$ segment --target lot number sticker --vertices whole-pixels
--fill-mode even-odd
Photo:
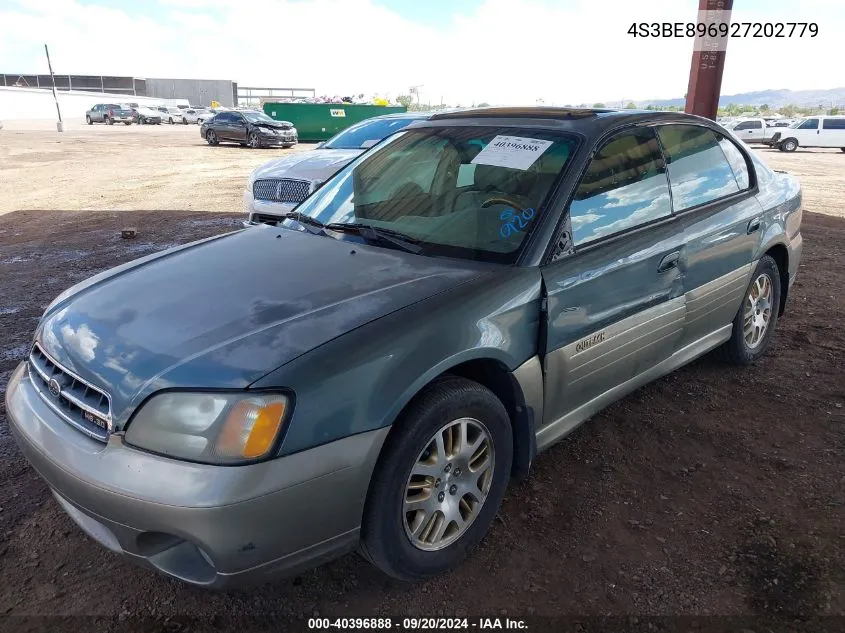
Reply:
[[[333,117],[345,118],[345,110],[343,109],[330,109],[330,116]]]
[[[477,164],[504,167],[522,170],[526,170],[552,145],[552,141],[521,137],[498,135],[470,162]]]

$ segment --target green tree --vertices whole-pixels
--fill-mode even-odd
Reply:
[[[600,102],[595,102],[592,107],[594,108],[601,109],[605,108],[605,104]]]
[[[480,108],[490,107],[490,104],[487,102],[482,102],[476,105]]]
[[[625,109],[636,109],[637,107],[635,103],[631,101],[625,107]]]
[[[413,97],[410,95],[400,95],[395,99],[398,103],[406,108],[410,108],[410,107],[413,102]]]
[[[839,115],[840,113],[840,108],[835,106],[834,106],[829,110],[829,114],[833,116],[835,115]]]

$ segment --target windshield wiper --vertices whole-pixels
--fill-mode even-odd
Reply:
[[[403,233],[390,229],[375,227],[371,225],[360,223],[328,223],[324,228],[340,232],[353,232],[368,240],[374,241],[377,240],[390,243],[408,252],[419,254],[423,249],[418,240]]]
[[[309,233],[316,234],[325,235],[325,230],[326,225],[320,221],[307,215],[304,215],[300,212],[292,211],[279,216],[279,221],[291,219],[302,225]],[[316,227],[317,231],[308,227]]]

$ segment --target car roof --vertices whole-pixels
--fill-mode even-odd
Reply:
[[[438,127],[448,125],[475,126],[521,127],[579,132],[588,135],[596,135],[624,125],[658,122],[682,122],[703,124],[718,130],[718,124],[709,119],[680,112],[624,109],[620,110],[586,108],[534,107],[496,107],[459,110],[434,114],[426,121],[413,124],[413,128],[430,127]]]
[[[416,119],[423,120],[428,119],[432,116],[432,112],[404,112],[402,113],[391,113],[383,115],[379,115],[362,120],[361,122],[373,120],[405,119]]]

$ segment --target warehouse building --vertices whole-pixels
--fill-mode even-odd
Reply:
[[[145,97],[166,100],[183,100],[196,105],[210,105],[213,100],[224,106],[233,107],[237,105],[238,88],[237,83],[231,80],[215,79],[210,80],[198,79],[179,79],[78,75],[57,75],[55,79],[56,90],[103,93],[136,97]],[[0,87],[16,87],[48,90],[52,88],[50,75],[29,75],[6,73],[0,75]]]

